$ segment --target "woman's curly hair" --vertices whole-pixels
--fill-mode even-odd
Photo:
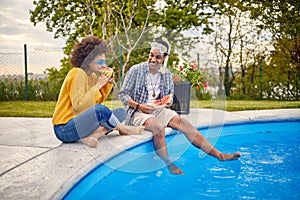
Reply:
[[[108,51],[107,43],[103,40],[95,36],[89,36],[82,39],[81,43],[76,43],[71,54],[71,57],[70,61],[73,67],[79,67],[83,69],[87,69],[88,68],[90,63],[94,60],[96,56],[103,54],[106,54]]]

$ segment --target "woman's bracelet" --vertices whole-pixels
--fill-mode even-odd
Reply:
[[[139,107],[139,103],[137,103],[136,107],[137,111]]]

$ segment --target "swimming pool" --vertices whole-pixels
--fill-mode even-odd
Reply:
[[[207,139],[223,152],[232,152],[239,151],[244,155],[237,161],[220,162],[214,158],[207,156],[187,142],[183,134],[173,134],[167,137],[168,147],[170,156],[185,173],[184,175],[173,175],[168,172],[163,163],[154,153],[151,141],[132,148],[116,156],[105,163],[101,164],[87,175],[68,192],[64,199],[160,199],[164,198],[185,199],[213,199],[217,198],[230,199],[300,199],[300,193],[299,189],[300,184],[300,121],[268,121],[264,122],[225,125],[222,129],[221,137],[214,137],[211,133]],[[206,136],[213,128],[198,129]]]

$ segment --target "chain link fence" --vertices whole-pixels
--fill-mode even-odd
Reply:
[[[30,45],[26,45],[27,53],[27,62],[28,74],[34,74],[36,75],[43,74],[46,69],[54,67],[55,68],[60,68],[60,61],[64,55],[62,49],[50,49],[34,48],[30,48]],[[25,45],[19,48],[13,49],[0,49],[0,71],[1,77],[16,76],[20,76],[25,75]]]
[[[19,48],[11,49],[0,49],[0,101],[21,100],[50,100],[45,97],[49,96],[47,89],[49,89],[47,85],[47,77],[46,68],[53,68],[60,69],[61,65],[60,60],[64,57],[63,50],[58,48],[54,49],[54,48],[49,49],[43,48],[33,48],[25,44]]]

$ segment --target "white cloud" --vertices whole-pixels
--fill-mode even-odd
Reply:
[[[23,45],[26,44],[31,47],[38,48],[62,48],[66,42],[62,39],[54,39],[53,36],[54,33],[47,32],[46,29],[45,24],[41,23],[34,26],[30,19],[29,10],[34,8],[33,1],[25,0],[1,0],[0,3],[1,10],[0,11],[0,50],[8,49],[23,48]]]

